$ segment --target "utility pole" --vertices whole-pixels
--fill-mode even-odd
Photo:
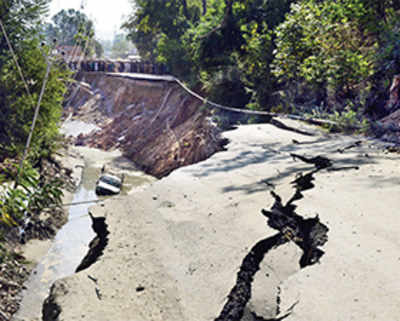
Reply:
[[[17,188],[19,183],[20,177],[23,171],[23,164],[28,154],[29,149],[31,141],[40,109],[41,102],[43,97],[49,76],[49,75],[51,68],[51,61],[50,57],[52,49],[50,49],[50,53],[44,55],[46,62],[47,67],[44,79],[42,85],[37,104],[35,110],[34,115],[31,126],[27,141],[25,146],[23,156],[21,159],[19,166],[17,175],[14,186],[14,189]]]

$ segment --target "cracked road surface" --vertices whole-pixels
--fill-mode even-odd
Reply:
[[[241,321],[266,320],[281,320],[290,321],[397,320],[400,315],[400,157],[396,154],[384,153],[375,142],[353,137],[321,134],[308,125],[305,131],[315,131],[315,136],[308,136],[267,125],[249,125],[224,133],[230,141],[226,151],[215,154],[208,160],[177,170],[165,178],[150,185],[144,190],[133,192],[122,200],[109,200],[104,207],[96,206],[90,210],[95,217],[105,217],[108,230],[108,243],[102,254],[93,265],[71,277],[57,281],[54,285],[46,309],[46,320],[134,321],[153,320],[211,321],[220,317],[229,295],[237,282],[241,266],[247,256],[256,263],[256,270],[250,269],[251,290],[244,299],[245,306],[242,312],[224,320],[233,320],[242,314]],[[317,242],[319,257],[307,257],[303,251],[307,246],[299,247],[305,234],[296,234],[296,226],[288,225],[277,233],[276,224],[269,227],[265,215],[278,207],[281,198],[281,208],[295,204],[297,222],[310,222],[318,216],[321,225],[326,227],[327,236]],[[301,158],[312,160],[319,156],[329,160],[330,168],[322,168]],[[286,124],[302,129],[304,125],[284,120]],[[305,186],[300,197],[295,192],[297,186]],[[260,251],[265,255],[251,257],[252,250]],[[278,240],[279,246],[273,246],[265,240]]]

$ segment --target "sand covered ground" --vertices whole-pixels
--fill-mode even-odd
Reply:
[[[132,321],[137,320],[184,321],[232,320],[243,312],[242,320],[266,320],[286,315],[289,321],[398,320],[400,313],[400,219],[400,158],[398,154],[385,152],[383,144],[357,137],[324,134],[314,128],[285,121],[289,125],[315,133],[312,137],[267,125],[247,125],[223,134],[230,140],[226,151],[217,153],[205,161],[176,170],[168,176],[128,195],[91,208],[95,217],[105,218],[107,244],[96,263],[79,273],[56,282],[45,306],[45,320]],[[292,182],[301,175],[312,174],[312,185],[302,192],[303,198],[295,200],[296,213],[302,223],[318,215],[321,224],[327,228],[327,242],[318,244],[319,262],[313,260],[308,248],[300,248],[298,239],[291,228],[279,231],[269,226],[260,209],[270,210],[275,201],[271,190],[285,203],[296,194]],[[315,172],[315,166],[292,157],[292,153],[311,158],[320,155],[331,160],[332,166]],[[237,290],[252,289],[250,301],[247,293]],[[309,263],[302,269],[299,263],[305,260]]]

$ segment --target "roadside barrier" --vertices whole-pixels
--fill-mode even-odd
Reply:
[[[71,70],[75,71],[94,72],[116,72],[121,73],[125,72],[130,73],[142,73],[159,75],[163,75],[168,74],[169,71],[166,65],[157,63],[153,63],[145,61],[118,61],[96,60],[84,60],[79,62],[77,61],[72,61],[68,62],[68,66]]]

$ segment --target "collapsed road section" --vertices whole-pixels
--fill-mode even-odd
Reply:
[[[96,263],[70,277],[57,281],[51,292],[55,309],[59,312],[55,320],[106,321],[113,320],[202,321],[238,319],[243,314],[241,321],[267,320],[308,321],[334,320],[395,320],[400,313],[398,282],[400,275],[398,231],[400,227],[398,217],[400,176],[400,156],[384,153],[371,142],[365,141],[358,145],[352,137],[316,135],[312,137],[282,130],[270,125],[240,126],[224,134],[230,141],[225,152],[215,154],[205,161],[178,169],[145,189],[92,208],[94,217],[105,217],[108,231],[108,243]],[[327,156],[332,166],[319,170],[305,154]],[[299,155],[310,162],[294,160],[289,154]],[[343,171],[334,169],[356,167],[360,169]],[[263,286],[272,279],[273,284]]]

